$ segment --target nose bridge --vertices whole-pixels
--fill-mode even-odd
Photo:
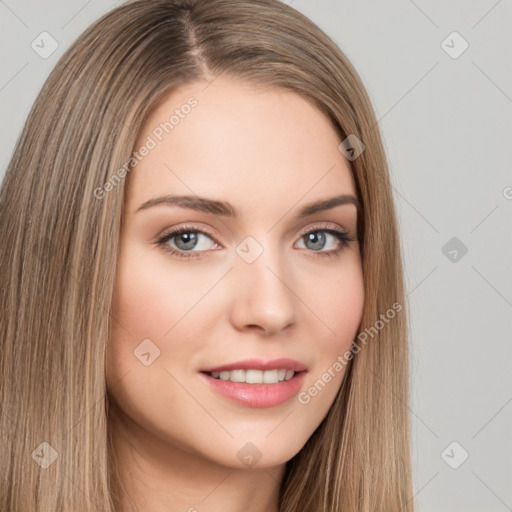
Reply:
[[[237,246],[235,264],[234,316],[233,321],[241,328],[256,325],[267,331],[275,332],[283,329],[295,321],[296,307],[296,299],[291,289],[290,273],[285,260],[286,255],[282,253],[277,245],[271,244],[271,237],[264,237],[260,236],[258,240],[252,236],[248,236]]]

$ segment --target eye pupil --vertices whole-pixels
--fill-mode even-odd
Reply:
[[[189,232],[184,232],[177,235],[175,243],[178,248],[184,250],[192,249],[197,242],[197,233]],[[184,244],[180,243],[184,240]]]
[[[308,247],[314,250],[322,249],[325,244],[325,236],[326,235],[321,232],[312,232],[307,235],[307,240],[306,244],[307,246],[307,242],[312,241],[313,243],[313,247],[310,246]]]

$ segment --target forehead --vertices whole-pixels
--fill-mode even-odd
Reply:
[[[229,200],[240,211],[278,205],[291,205],[298,202],[304,197],[304,202],[335,194],[355,194],[354,182],[348,162],[337,148],[341,140],[327,117],[305,98],[289,90],[257,86],[238,80],[220,76],[210,83],[198,82],[180,87],[167,96],[150,115],[141,131],[135,150],[145,145],[151,148],[130,173],[128,200],[132,209],[158,194],[191,194]]]

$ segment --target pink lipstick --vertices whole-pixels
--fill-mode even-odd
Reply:
[[[250,359],[208,368],[200,371],[201,378],[217,393],[243,406],[255,408],[265,408],[279,405],[289,400],[297,394],[302,386],[307,369],[305,365],[294,360],[286,358],[265,361],[258,359]]]

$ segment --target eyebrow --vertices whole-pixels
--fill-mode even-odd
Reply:
[[[136,213],[159,205],[174,206],[229,217],[238,218],[238,212],[230,203],[197,196],[183,195],[178,196],[166,195],[150,199],[143,203],[136,211]],[[307,217],[319,212],[326,211],[342,205],[352,205],[356,206],[358,213],[361,207],[361,203],[355,196],[347,194],[340,195],[314,202],[302,207],[297,216],[301,218]]]

